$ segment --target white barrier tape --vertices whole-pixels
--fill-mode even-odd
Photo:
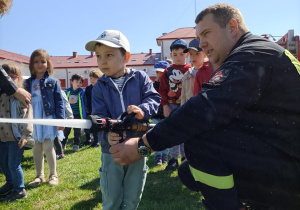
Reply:
[[[17,123],[36,124],[45,125],[62,127],[81,128],[86,129],[90,129],[92,125],[92,123],[90,120],[82,119],[25,119],[7,118],[0,118],[0,123]]]

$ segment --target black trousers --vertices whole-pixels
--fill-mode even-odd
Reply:
[[[300,209],[300,167],[299,160],[293,158],[279,150],[263,143],[256,142],[254,145],[252,141],[243,145],[244,151],[239,149],[237,145],[230,145],[230,141],[224,142],[224,144],[215,144],[215,142],[204,142],[201,148],[197,149],[199,164],[201,171],[212,175],[221,176],[223,172],[226,176],[229,171],[233,173],[234,185],[231,189],[218,189],[207,185],[194,179],[189,167],[189,154],[186,150],[187,160],[182,163],[178,170],[179,177],[184,185],[191,190],[201,192],[204,197],[203,204],[209,209],[235,210],[242,207],[242,202],[248,204],[255,209],[290,209]]]
[[[74,145],[79,145],[80,143],[81,133],[81,129],[79,128],[73,128],[74,130]],[[63,145],[66,145],[68,140],[68,137],[70,133],[72,128],[70,127],[66,127],[64,130],[64,135],[65,137],[62,142]],[[81,119],[80,115],[74,115],[74,119]]]
[[[56,155],[60,155],[64,153],[61,142],[58,138],[59,137],[55,137],[54,142],[55,149],[56,153]]]

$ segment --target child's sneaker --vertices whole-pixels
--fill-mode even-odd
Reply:
[[[79,150],[79,146],[77,145],[73,145],[73,150],[74,152],[78,152]]]
[[[13,189],[13,185],[8,183],[5,183],[0,189],[0,196],[5,196],[12,192]]]
[[[49,177],[49,185],[52,186],[57,186],[58,184],[58,177],[55,175],[53,175]]]
[[[15,190],[13,190],[11,194],[8,195],[8,196],[1,200],[1,201],[6,202],[4,201],[9,202],[13,202],[17,200],[22,199],[27,197],[26,190],[24,189],[19,192]]]
[[[32,187],[36,187],[42,183],[46,182],[46,180],[44,176],[39,176],[41,177],[36,177],[33,181],[28,184],[28,186]]]
[[[178,166],[178,160],[173,158],[172,157],[169,161],[167,167],[166,165],[166,170],[176,170]]]
[[[63,159],[65,158],[64,154],[59,154],[61,155],[56,155],[56,159],[58,160]]]
[[[155,157],[154,164],[155,166],[162,165],[162,158],[158,156],[159,157]]]
[[[96,148],[94,147],[99,147],[100,145],[100,143],[98,142],[94,143],[96,142],[94,141],[91,146],[91,147]]]

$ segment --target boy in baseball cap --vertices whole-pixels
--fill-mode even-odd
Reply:
[[[163,107],[164,116],[168,117],[173,110],[177,109],[180,105],[181,98],[182,80],[184,73],[188,71],[191,66],[190,64],[186,63],[186,58],[188,57],[188,53],[183,52],[187,47],[187,42],[181,39],[177,39],[172,42],[170,49],[170,55],[173,61],[173,64],[166,68],[161,78],[159,92],[162,98],[161,100],[161,104]],[[168,161],[168,165],[166,166],[166,170],[176,170],[178,166],[178,158],[180,154],[182,160],[186,159],[185,158],[183,144],[181,145],[177,145],[169,149],[172,158]]]
[[[160,83],[162,75],[165,70],[169,65],[170,64],[166,61],[157,61],[154,66],[154,70],[156,73],[156,78],[153,84],[154,88],[158,91],[159,91]],[[162,151],[155,151],[154,154],[154,166],[161,165],[168,162],[168,153],[169,153],[168,149],[166,149]],[[165,118],[163,112],[163,108],[160,104],[157,114],[153,116],[152,121],[155,124],[159,123],[161,121]]]
[[[206,55],[199,46],[199,40],[197,39],[193,39],[189,44],[188,48],[183,52],[189,52],[190,60],[191,63],[193,67],[184,75],[183,80],[182,96],[181,101],[181,105],[187,101],[187,100],[193,96],[197,95],[202,89],[202,84],[209,81],[207,80],[212,76],[213,72],[213,68]]]
[[[85,46],[88,51],[95,51],[97,58],[98,67],[104,74],[93,87],[92,100],[92,115],[96,115],[102,118],[108,118],[117,119],[126,110],[128,114],[135,113],[135,117],[132,122],[147,122],[157,112],[160,101],[160,97],[158,93],[154,88],[152,82],[149,77],[145,72],[126,68],[126,64],[130,57],[130,47],[129,42],[125,36],[119,31],[113,30],[105,30],[97,39],[89,41]],[[101,158],[100,181],[102,196],[102,205],[104,210],[109,209],[137,209],[139,203],[142,196],[147,174],[146,157],[142,157],[139,161],[124,167],[118,163],[114,163],[113,157],[109,150],[114,145],[119,143],[123,135],[114,132],[100,131],[98,135],[101,143]],[[126,131],[126,138],[142,136],[145,132],[140,132]]]

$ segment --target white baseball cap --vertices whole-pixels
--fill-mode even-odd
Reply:
[[[123,48],[126,50],[124,51],[130,52],[130,45],[128,40],[120,31],[114,30],[106,30],[95,40],[90,41],[86,44],[85,49],[89,51],[95,51],[95,45],[98,43],[100,43],[113,48]]]

